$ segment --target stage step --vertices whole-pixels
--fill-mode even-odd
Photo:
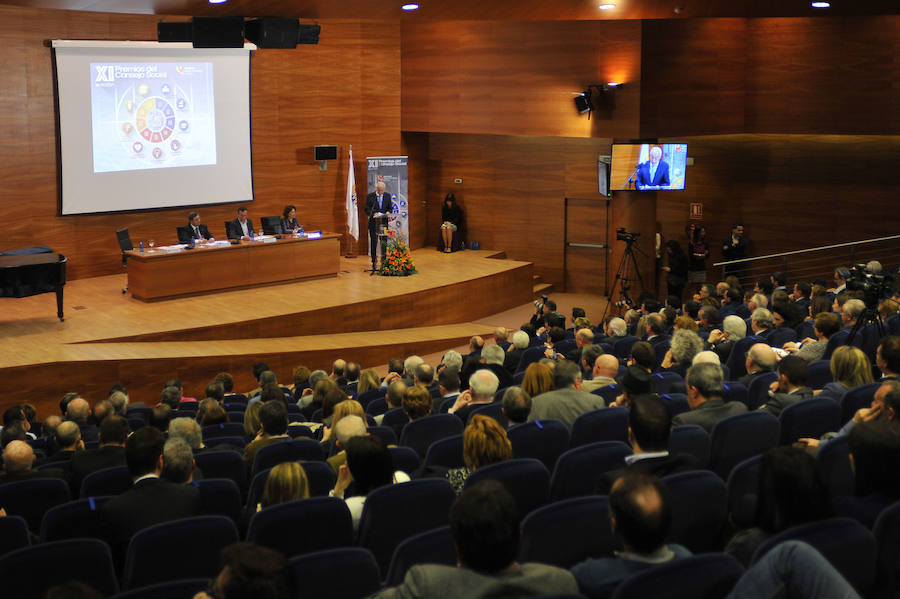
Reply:
[[[553,292],[553,283],[535,283],[533,286],[533,296],[536,300],[543,294],[548,294]]]

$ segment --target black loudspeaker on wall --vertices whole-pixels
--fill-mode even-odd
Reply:
[[[314,147],[314,158],[316,161],[331,160],[337,160],[337,151],[338,147],[335,145],[321,145]]]
[[[247,39],[255,44],[260,48],[295,48],[298,42],[300,25],[298,19],[293,19],[270,17],[263,17],[254,20],[250,20],[245,23],[245,34]]]
[[[192,17],[192,40],[194,48],[242,48],[244,44],[244,17],[237,16],[235,17]]]

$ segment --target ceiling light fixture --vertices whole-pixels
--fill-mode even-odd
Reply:
[[[211,4],[220,4],[225,2],[228,0],[209,0],[207,1]]]
[[[815,2],[811,2],[811,6],[814,8],[822,9],[826,8],[830,8],[830,2],[824,1],[813,1]]]
[[[402,10],[407,11],[412,11],[417,10],[419,9],[419,5],[414,3],[409,3],[401,6]]]
[[[602,3],[597,7],[601,10],[610,10],[615,8],[617,4],[613,3]]]

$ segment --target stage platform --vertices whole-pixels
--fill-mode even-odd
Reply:
[[[233,373],[238,391],[254,387],[250,365],[261,360],[269,364],[283,383],[289,383],[293,367],[327,368],[336,356],[360,362],[365,367],[384,364],[392,357],[435,352],[464,343],[473,335],[490,335],[494,328],[474,321],[531,301],[534,280],[530,263],[506,260],[502,252],[468,250],[447,255],[428,248],[411,253],[419,273],[409,277],[379,277],[365,272],[369,258],[341,259],[341,270],[336,277],[147,303],[120,292],[126,281],[125,274],[72,281],[65,286],[65,323],[56,320],[55,297],[48,294],[18,299],[0,298],[0,373],[5,387],[0,409],[26,401],[38,406],[40,416],[58,412],[57,403],[64,393],[75,390],[94,402],[105,397],[111,383],[124,383],[133,401],[156,404],[164,380],[175,376],[185,381],[185,395],[202,397],[204,385],[222,370]]]

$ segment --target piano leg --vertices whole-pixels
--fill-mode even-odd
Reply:
[[[59,285],[56,290],[57,307],[58,313],[58,317],[61,322],[64,321],[63,310],[63,293],[64,287]]]

